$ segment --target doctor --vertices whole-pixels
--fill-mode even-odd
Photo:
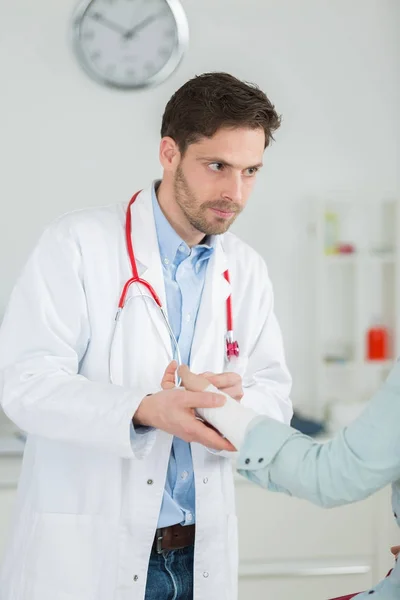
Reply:
[[[194,407],[207,408],[220,405],[225,399],[216,393],[161,390],[161,378],[171,358],[179,358],[196,372],[212,372],[214,385],[257,412],[288,423],[292,414],[289,397],[291,381],[285,362],[280,331],[274,314],[272,286],[262,257],[227,230],[246,205],[266,148],[279,124],[279,117],[264,92],[225,73],[210,73],[189,80],[169,100],[162,120],[160,154],[164,177],[134,197],[134,202],[78,211],[59,218],[44,233],[14,288],[0,334],[1,397],[4,412],[28,435],[13,527],[0,578],[0,600],[235,600],[237,576],[237,539],[230,443],[195,418]],[[169,318],[167,323],[152,297],[153,291]],[[226,353],[237,355],[236,340],[241,354],[229,364]],[[144,283],[130,283],[136,269]]]

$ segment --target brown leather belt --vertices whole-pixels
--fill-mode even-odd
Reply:
[[[194,545],[195,541],[195,525],[184,526],[177,524],[169,527],[157,529],[152,549],[158,553],[160,553],[164,550],[173,550],[180,549]]]

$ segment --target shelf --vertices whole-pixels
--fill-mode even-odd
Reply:
[[[395,264],[397,258],[396,253],[391,253],[377,254],[369,253],[366,257],[367,260],[374,262],[385,264]]]
[[[350,254],[341,254],[323,255],[323,259],[326,263],[335,265],[339,265],[339,264],[343,265],[356,264],[359,259],[359,255],[355,253]]]
[[[363,400],[371,395],[387,376],[400,352],[400,313],[398,309],[400,293],[400,199],[387,202],[385,198],[372,198],[367,204],[364,197],[351,199],[351,193],[344,203],[336,202],[334,196],[315,203],[315,236],[313,240],[315,279],[314,277],[315,311],[315,349],[316,365],[313,416],[322,419],[326,418],[326,404],[334,399],[343,399]],[[388,351],[391,360],[366,361],[369,331],[375,322],[381,322],[388,332]],[[354,251],[332,254],[325,253],[337,248]]]
[[[365,360],[360,362],[355,361],[351,361],[323,362],[324,368],[331,370],[354,370],[360,368],[380,369],[384,369],[391,368],[396,360],[392,359],[387,359],[389,360],[373,361],[369,361]]]
[[[395,264],[397,257],[395,253],[373,254],[375,253],[354,253],[350,254],[341,254],[323,255],[323,259],[327,264],[338,265],[354,265],[358,263],[364,262],[370,262],[380,264]]]

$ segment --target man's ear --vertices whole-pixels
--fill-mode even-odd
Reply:
[[[164,170],[168,172],[171,171],[175,171],[177,167],[181,160],[181,154],[178,146],[174,140],[170,137],[165,137],[161,139],[159,152],[159,156],[160,162]]]

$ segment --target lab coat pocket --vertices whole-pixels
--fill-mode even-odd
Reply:
[[[27,583],[26,589],[29,600],[96,600],[99,596],[99,587],[105,551],[108,546],[106,521],[101,516],[49,513],[36,513],[33,536],[28,554],[25,574]]]

